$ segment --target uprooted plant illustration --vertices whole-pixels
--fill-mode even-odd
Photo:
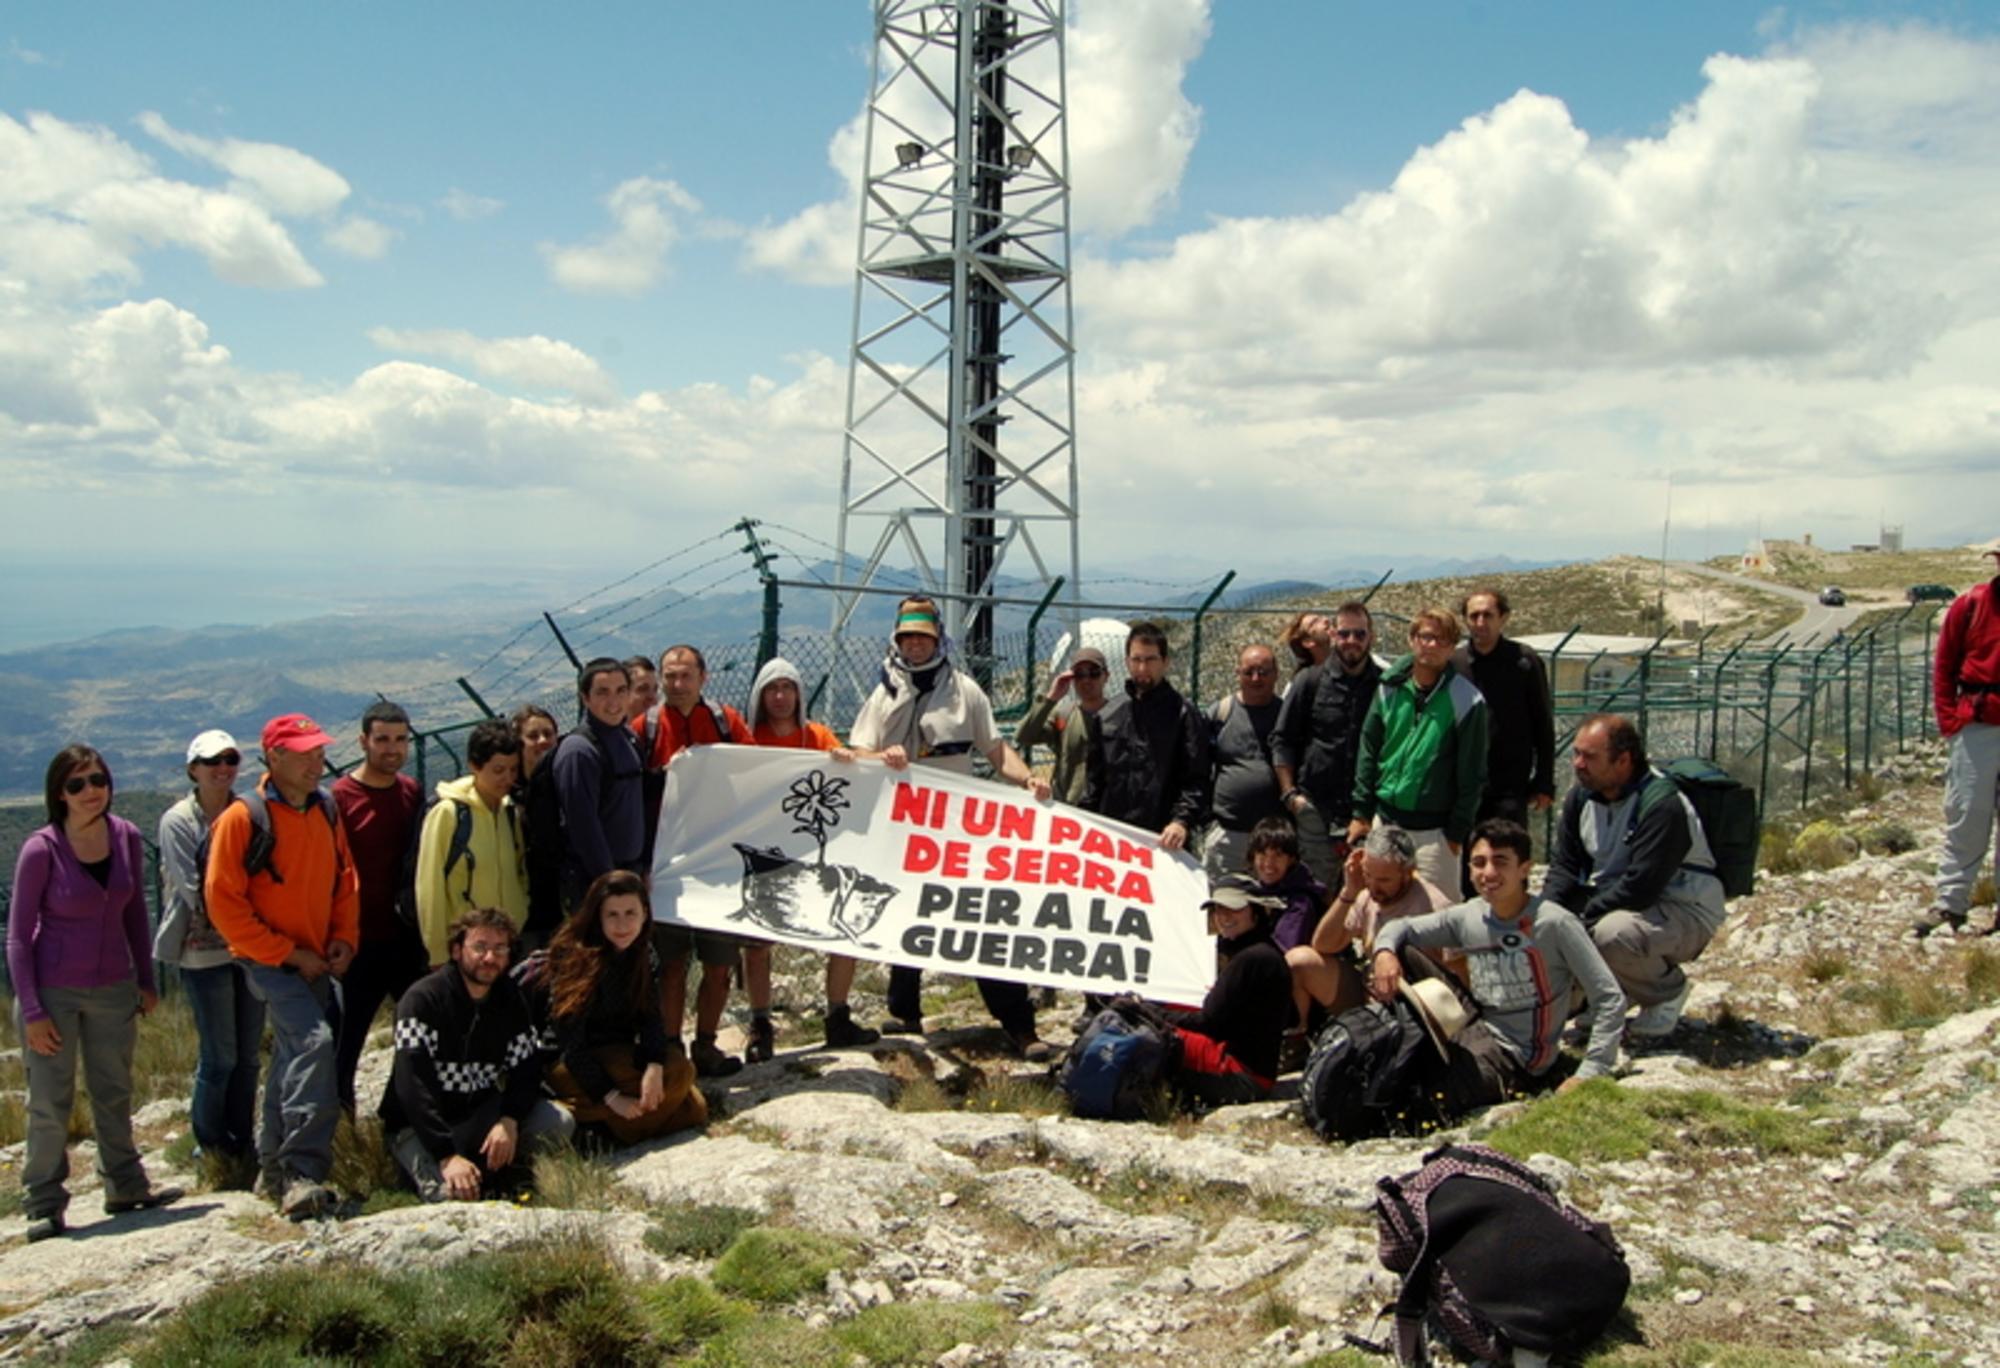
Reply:
[[[831,833],[852,805],[847,793],[850,781],[818,769],[793,781],[779,807],[793,823],[792,832],[811,836],[816,844],[816,860],[810,865],[775,848],[734,844],[745,865],[741,885],[742,904],[734,916],[752,921],[768,930],[814,940],[862,942],[861,938],[874,926],[897,889],[852,866],[826,863],[826,846]]]

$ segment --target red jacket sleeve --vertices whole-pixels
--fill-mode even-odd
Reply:
[[[1972,616],[1973,594],[1962,594],[1951,603],[1945,612],[1936,643],[1933,676],[1934,709],[1940,735],[1948,737],[1960,730],[1964,722],[1959,700],[1958,681],[1965,651],[1968,624]]]

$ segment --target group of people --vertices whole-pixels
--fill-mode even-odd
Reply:
[[[624,1144],[704,1121],[699,1079],[741,1069],[717,1035],[737,975],[749,999],[748,1057],[774,1053],[770,944],[653,920],[647,890],[668,762],[686,746],[785,746],[970,773],[982,762],[998,781],[1135,826],[1206,862],[1222,970],[1204,1003],[1176,1010],[1181,1082],[1209,1103],[1264,1095],[1320,1019],[1432,971],[1428,949],[1481,1005],[1480,1029],[1463,1034],[1469,1097],[1523,1090],[1550,1071],[1573,988],[1593,1013],[1583,1077],[1607,1069],[1630,1000],[1641,1034],[1670,1031],[1688,994],[1684,970],[1722,920],[1722,897],[1697,819],[1622,717],[1593,717],[1575,736],[1572,788],[1540,895],[1530,894],[1527,814],[1553,802],[1553,725],[1547,676],[1534,651],[1506,637],[1507,596],[1490,588],[1411,620],[1407,656],[1381,664],[1365,603],[1298,617],[1282,640],[1296,667],[1281,692],[1277,652],[1260,644],[1241,650],[1232,691],[1200,710],[1170,683],[1168,633],[1151,622],[1130,629],[1119,692],[1101,650],[1081,647],[1017,729],[1017,742],[1054,751],[1046,778],[1001,733],[981,685],[952,661],[936,603],[919,596],[901,602],[879,681],[842,740],[806,713],[799,671],[777,658],[758,671],[744,714],[710,696],[699,648],[583,665],[573,728],[533,705],[471,728],[463,774],[424,794],[407,774],[411,719],[387,701],[362,715],[359,764],[324,788],[329,735],[301,713],[273,718],[261,731],[262,780],[238,793],[242,750],[226,732],[204,731],[187,746],[188,793],[159,824],[165,903],[155,932],[145,910],[139,832],[112,812],[110,768],[89,746],[66,747],[47,770],[48,822],[20,853],[7,946],[24,1026],[30,1098],[24,1205],[36,1239],[64,1230],[67,1120],[79,1053],[90,1086],[108,1209],[154,1206],[180,1194],[149,1185],[132,1142],[128,1100],[135,1012],[152,1009],[155,959],[178,967],[201,1039],[190,1118],[201,1151],[250,1167],[287,1215],[302,1219],[329,1211],[333,1135],[381,1006],[395,1004],[393,1070],[379,1107],[391,1150],[419,1192],[436,1199],[485,1195],[518,1183],[525,1154],[589,1124]],[[1021,1057],[1049,1059],[1029,987],[981,979],[980,995]],[[839,1049],[880,1039],[851,1013],[855,961],[835,954],[825,963],[825,1043]],[[920,971],[891,968],[884,1031],[923,1032]],[[692,962],[696,962],[693,1045],[682,1044]],[[274,1041],[256,1116],[260,1040]]]

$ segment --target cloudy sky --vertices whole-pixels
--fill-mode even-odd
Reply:
[[[1550,557],[1657,548],[1671,475],[1675,555],[1735,550],[1751,529],[1861,542],[1887,517],[1921,545],[1992,536],[2000,452],[2000,8],[1968,4],[1330,6],[1311,0],[1072,0],[1070,53],[1085,567],[1239,568],[1258,574],[1412,554]],[[752,512],[832,540],[852,289],[856,116],[865,93],[871,10],[859,0],[773,0],[757,5],[287,7],[9,6],[0,24],[0,564],[13,581],[182,585],[236,566],[287,588],[507,568],[611,576]]]

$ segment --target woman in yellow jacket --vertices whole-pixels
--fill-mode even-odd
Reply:
[[[520,817],[510,796],[520,764],[521,741],[505,721],[491,720],[476,725],[467,741],[468,775],[436,785],[437,800],[424,819],[415,874],[415,895],[419,923],[433,968],[447,961],[449,927],[465,910],[493,907],[507,914],[518,934],[527,922],[528,898]]]

